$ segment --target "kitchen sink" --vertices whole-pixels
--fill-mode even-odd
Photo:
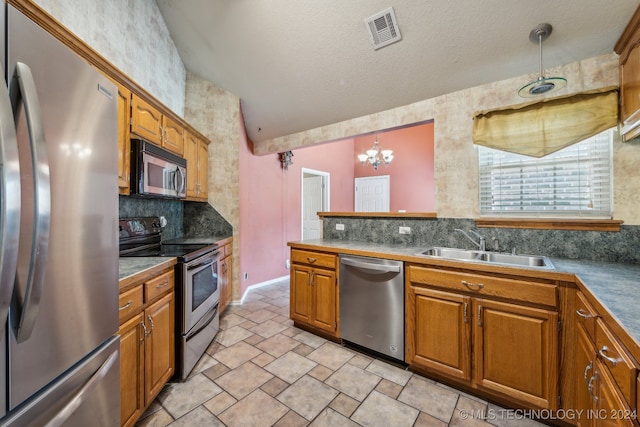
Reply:
[[[416,254],[418,255],[429,256],[439,258],[467,261],[481,262],[485,263],[517,266],[546,268],[553,269],[554,267],[548,258],[544,256],[528,255],[522,255],[474,250],[467,250],[454,248],[438,247],[432,247]]]

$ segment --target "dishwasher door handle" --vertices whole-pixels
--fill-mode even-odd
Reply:
[[[385,265],[370,263],[348,258],[340,258],[340,263],[351,266],[361,268],[383,272],[400,272],[400,266],[396,265]]]

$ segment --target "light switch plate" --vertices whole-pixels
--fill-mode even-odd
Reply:
[[[345,229],[345,225],[343,224],[336,224],[336,230],[340,231],[344,231]]]
[[[409,227],[401,227],[403,226],[399,227],[399,233],[402,234],[410,234],[411,232],[411,228]]]

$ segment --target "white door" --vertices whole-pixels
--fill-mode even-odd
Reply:
[[[316,212],[328,211],[328,173],[308,170],[302,170],[302,239],[311,239],[320,238],[322,233],[321,226],[321,221]]]
[[[390,176],[379,176],[355,178],[355,212],[389,212],[390,206]]]

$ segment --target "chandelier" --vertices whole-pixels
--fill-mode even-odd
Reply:
[[[381,164],[389,165],[394,158],[392,150],[381,150],[376,136],[376,138],[373,147],[362,154],[358,154],[358,159],[364,166],[367,162],[372,165],[376,171]]]

